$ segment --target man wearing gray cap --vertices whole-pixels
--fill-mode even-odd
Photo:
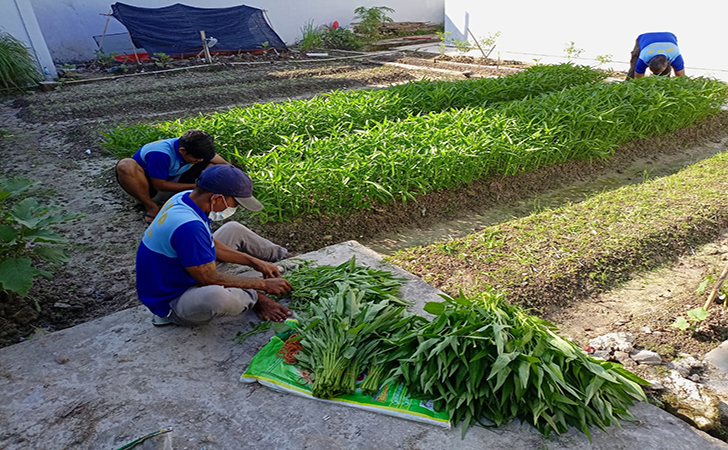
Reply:
[[[136,262],[137,290],[141,302],[155,314],[154,323],[158,325],[173,323],[181,325],[194,325],[206,323],[218,316],[237,315],[252,308],[262,320],[282,321],[291,315],[292,311],[263,294],[283,294],[291,291],[290,283],[280,277],[279,268],[271,263],[291,256],[287,250],[257,235],[237,222],[228,222],[212,235],[209,222],[230,217],[240,205],[252,211],[260,211],[264,206],[252,196],[252,182],[247,174],[232,165],[215,165],[204,170],[197,180],[194,190],[181,192],[173,196],[163,207],[145,233],[138,250]],[[263,279],[240,277],[219,272],[218,268],[228,263],[247,265],[263,274]]]

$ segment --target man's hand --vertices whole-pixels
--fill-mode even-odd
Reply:
[[[269,279],[263,280],[264,284],[263,290],[268,293],[276,295],[281,295],[287,293],[291,290],[292,286],[287,280],[280,278],[267,278]]]
[[[268,279],[269,278],[278,278],[281,276],[279,268],[274,264],[266,262],[261,260],[257,260],[255,264],[251,267],[259,272],[261,272],[264,278]]]

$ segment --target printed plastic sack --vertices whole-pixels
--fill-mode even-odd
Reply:
[[[451,427],[449,415],[443,412],[439,413],[433,410],[431,401],[423,401],[410,398],[406,388],[400,384],[391,383],[381,386],[377,395],[373,397],[363,395],[359,388],[352,395],[343,395],[330,399],[322,399],[314,397],[311,393],[312,382],[309,373],[296,365],[287,364],[282,357],[277,355],[284,346],[286,340],[293,334],[293,329],[272,337],[270,342],[255,355],[246,371],[241,375],[241,381],[248,383],[257,382],[275,390],[295,394],[325,402],[329,402],[380,413],[391,416],[439,426],[447,428]],[[357,385],[363,381],[364,375],[357,380]]]

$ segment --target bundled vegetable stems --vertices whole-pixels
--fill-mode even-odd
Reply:
[[[395,373],[417,397],[434,400],[435,410],[446,410],[454,423],[463,422],[463,432],[486,417],[498,426],[516,417],[530,423],[547,436],[552,432],[563,433],[572,425],[590,436],[589,427],[594,425],[602,429],[617,422],[617,418],[634,419],[628,409],[634,402],[647,400],[639,384],[649,384],[617,364],[594,359],[573,343],[556,336],[553,324],[525,313],[522,308],[505,303],[505,294],[490,292],[475,298],[448,298],[442,303],[427,303],[425,310],[438,316],[431,322],[411,331],[398,342],[398,349],[393,358],[401,363]]]
[[[410,306],[411,302],[404,300],[397,294],[400,287],[406,279],[394,276],[391,272],[357,265],[355,257],[335,267],[325,265],[313,267],[308,264],[298,268],[285,278],[292,284],[292,290],[289,295],[290,301],[289,308],[296,310],[306,309],[309,302],[335,295],[339,289],[336,283],[347,282],[364,294],[363,300],[370,302],[388,301],[391,305]]]
[[[321,287],[299,319],[298,331],[302,348],[298,356],[301,366],[314,374],[313,395],[324,399],[356,391],[356,378],[363,370],[369,373],[360,386],[363,394],[375,396],[382,382],[400,381],[415,398],[433,400],[435,409],[448,412],[454,425],[463,422],[463,436],[469,427],[487,418],[498,426],[516,417],[530,423],[547,436],[552,432],[563,433],[572,425],[590,436],[589,427],[594,426],[604,429],[620,419],[634,419],[627,408],[635,402],[646,400],[640,385],[648,383],[616,364],[592,358],[573,343],[556,336],[554,325],[526,313],[521,307],[507,304],[503,293],[488,292],[472,298],[446,298],[443,303],[427,303],[424,310],[436,316],[432,321],[407,313],[404,307],[390,302],[388,298],[377,298],[370,289],[371,281],[364,275],[361,281],[363,288],[351,281],[334,281],[333,286]],[[334,269],[354,272],[354,259]],[[301,280],[315,279],[315,269],[305,268],[307,274]],[[332,268],[320,268],[327,278]],[[397,293],[393,290],[386,295],[393,296]]]
[[[298,331],[301,341],[302,351],[299,355],[299,363],[314,374],[313,395],[322,398],[330,398],[338,395],[354,393],[356,387],[356,380],[362,369],[368,366],[372,357],[380,353],[387,340],[399,330],[408,330],[415,317],[406,313],[404,307],[391,305],[386,299],[377,303],[362,301],[367,291],[360,291],[347,282],[335,282],[337,290],[334,295],[322,297],[316,302],[310,303],[308,312],[299,319]]]

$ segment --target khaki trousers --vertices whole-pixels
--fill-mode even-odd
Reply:
[[[170,302],[171,311],[168,318],[175,323],[189,326],[209,323],[214,317],[238,315],[251,309],[258,300],[258,292],[252,289],[228,288],[217,285],[201,286],[195,286],[190,288],[178,298]],[[214,234],[215,239],[232,248],[263,260],[273,262],[290,257],[289,253],[286,249],[259,236],[238,222],[229,222],[218,229]],[[217,262],[217,269],[224,269],[229,263]]]

